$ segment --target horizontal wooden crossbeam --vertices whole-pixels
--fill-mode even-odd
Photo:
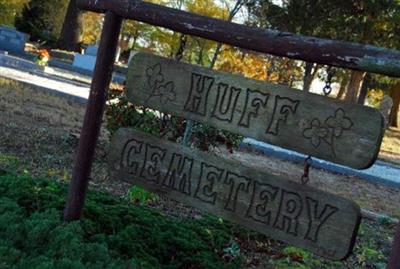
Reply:
[[[83,9],[101,13],[108,11],[126,19],[131,19],[166,28],[179,32],[212,40],[250,50],[298,60],[364,71],[396,77],[400,77],[400,51],[367,45],[298,35],[292,33],[261,29],[247,26],[207,17],[155,4],[134,0],[77,0],[78,6]]]

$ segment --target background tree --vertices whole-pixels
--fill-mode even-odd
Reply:
[[[50,45],[55,44],[61,31],[63,21],[68,3],[64,0],[31,0],[23,9],[21,16],[16,19],[16,28],[31,35],[31,40],[46,43]]]
[[[321,37],[375,45],[387,47],[395,47],[399,39],[398,31],[399,23],[399,1],[385,0],[380,1],[370,0],[349,1],[345,0],[328,1],[316,0],[283,0],[280,5],[275,4],[277,1],[267,0],[268,1],[255,0],[249,7],[254,20],[258,26],[292,32],[305,35]],[[337,78],[338,82],[343,82],[339,96],[344,96],[350,102],[356,102],[366,73],[348,70],[343,72],[339,72],[344,78]],[[303,80],[304,90],[308,91],[313,79],[316,75],[315,68],[319,68],[312,63],[305,63]]]
[[[278,5],[276,1],[268,0],[267,1],[255,0],[249,4],[250,11],[252,15],[252,22],[259,27],[273,29],[305,35],[327,37],[325,22],[327,21],[327,17],[331,16],[331,3],[325,3],[330,1],[316,0],[287,0]],[[303,82],[303,89],[305,92],[309,92],[312,82],[316,77],[321,66],[310,62],[303,63],[304,73],[301,78]],[[281,59],[285,61],[288,68],[293,68],[294,64],[294,61]],[[285,71],[281,70],[281,71],[286,72],[290,70]]]
[[[28,0],[0,0],[0,11],[1,9],[0,16],[0,25],[3,25],[14,26],[15,20],[16,17],[19,16],[22,11]]]
[[[81,40],[82,44],[93,44],[97,42],[100,38],[100,36],[104,15],[92,12],[86,12],[82,15],[82,19],[83,23]]]
[[[400,82],[397,82],[393,87],[391,90],[390,95],[393,100],[393,106],[389,116],[389,125],[393,127],[399,127],[398,118],[400,103]]]
[[[70,0],[64,20],[63,26],[62,27],[61,34],[58,41],[58,48],[71,51],[78,51],[80,47],[81,38],[82,30],[82,11],[78,8],[76,4],[76,0]]]

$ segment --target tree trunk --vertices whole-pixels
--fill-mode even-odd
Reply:
[[[215,66],[217,60],[221,52],[222,47],[222,43],[218,43],[215,51],[213,55],[213,57],[210,64],[209,68],[213,69]]]
[[[197,64],[201,66],[203,65],[203,61],[204,49],[204,45],[200,45],[200,50],[198,55]]]
[[[292,66],[294,62],[293,60],[286,58],[284,58],[283,61],[283,67],[286,72],[279,72],[277,82],[280,84],[289,86],[291,80],[292,70],[293,70]]]
[[[305,69],[305,71],[303,79],[303,91],[304,93],[308,93],[310,90],[310,88],[319,68],[319,66],[318,65],[314,65],[314,63],[306,62]]]
[[[361,87],[360,92],[357,103],[363,105],[364,105],[367,95],[371,80],[371,77],[370,73],[367,73],[365,76],[364,80]]]
[[[304,93],[308,93],[309,92],[312,81],[311,80],[312,69],[314,65],[313,63],[307,62],[306,61],[304,74],[303,81],[303,91]]]
[[[131,50],[135,50],[135,45],[136,47],[137,40],[139,37],[139,28],[138,30],[139,26],[135,31],[135,33],[133,37],[133,40],[132,45],[130,49]]]
[[[60,37],[58,41],[58,48],[71,51],[79,51],[80,44],[82,31],[82,12],[76,5],[76,0],[70,0],[66,15],[64,21]]]
[[[347,88],[347,92],[345,100],[352,103],[356,103],[358,95],[361,85],[366,73],[365,72],[357,71],[352,71],[350,78],[350,80]]]
[[[389,126],[395,127],[399,127],[398,122],[398,117],[400,102],[400,82],[398,82],[392,89],[390,95],[390,96],[393,100],[393,104],[392,109],[389,116]]]
[[[345,96],[346,91],[349,81],[349,76],[348,72],[345,72],[341,80],[339,91],[337,97],[337,99],[343,99],[344,94]]]
[[[272,74],[273,74],[276,67],[276,59],[273,57],[269,57],[270,66],[265,69],[267,69],[266,72],[266,76],[265,80],[268,81],[272,80],[271,79]]]
[[[118,45],[115,59],[115,63],[119,62],[120,60],[121,53],[122,51],[120,45],[119,47]]]

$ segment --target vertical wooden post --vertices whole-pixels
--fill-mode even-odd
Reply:
[[[389,262],[387,269],[400,269],[400,222],[397,226],[397,229],[392,246]]]
[[[105,21],[103,27],[100,44],[91,87],[90,93],[83,125],[81,133],[77,155],[73,172],[72,180],[70,184],[66,206],[64,212],[64,221],[71,221],[80,219],[84,204],[96,146],[100,130],[105,105],[107,98],[107,91],[110,83],[118,44],[119,36],[121,28],[122,18],[108,11],[105,16]]]

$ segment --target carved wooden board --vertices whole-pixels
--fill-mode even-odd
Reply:
[[[132,129],[120,129],[113,138],[109,158],[110,167],[113,178],[133,183],[186,204],[236,223],[241,224],[271,237],[309,250],[319,255],[332,259],[344,259],[352,250],[360,219],[360,209],[354,202],[316,189],[244,166],[237,162],[195,150],[167,141],[160,140]]]
[[[131,102],[178,116],[204,123],[236,133],[257,139],[302,153],[359,169],[367,168],[375,161],[379,150],[383,134],[383,120],[381,114],[375,109],[353,104],[349,104],[329,98],[313,94],[304,94],[300,91],[283,86],[247,79],[240,76],[223,73],[200,67],[186,64],[148,54],[138,53],[133,57],[127,78],[127,96]]]

